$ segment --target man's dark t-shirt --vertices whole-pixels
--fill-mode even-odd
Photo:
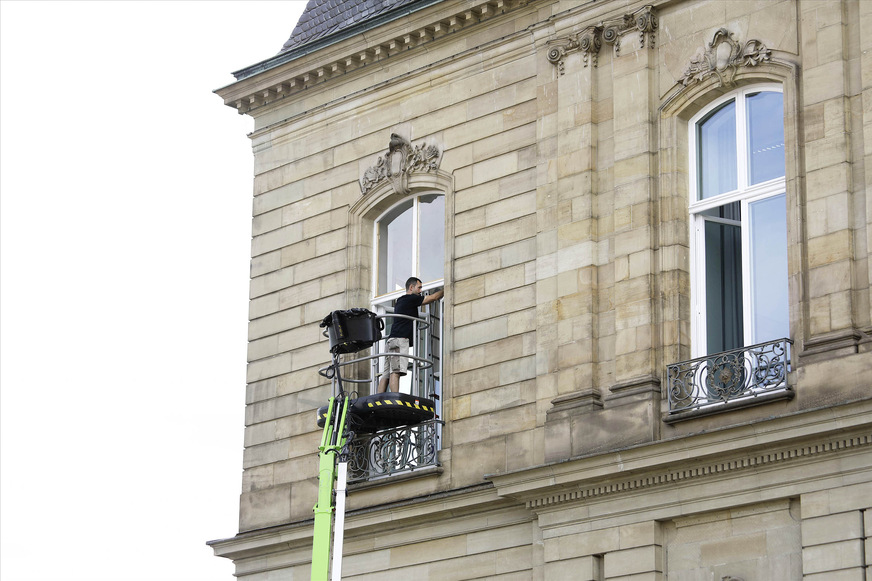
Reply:
[[[422,304],[424,299],[423,295],[417,294],[406,294],[399,297],[395,304],[394,310],[396,314],[418,317],[418,307]],[[411,347],[413,344],[413,327],[414,321],[401,318],[393,318],[391,326],[390,337],[408,338]]]

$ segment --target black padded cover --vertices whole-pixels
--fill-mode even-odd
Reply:
[[[362,397],[353,401],[349,408],[349,422],[351,430],[361,433],[370,433],[385,429],[417,424],[435,418],[435,402],[430,399],[399,393],[389,392]],[[322,406],[317,413],[317,425],[323,428],[327,412],[327,406]]]

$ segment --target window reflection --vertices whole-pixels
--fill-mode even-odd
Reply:
[[[749,204],[750,222],[751,258],[750,273],[752,278],[751,285],[752,296],[751,301],[753,328],[752,342],[758,343],[788,336],[788,311],[786,201],[784,194],[754,202]]]
[[[405,281],[413,270],[412,258],[413,222],[412,201],[410,200],[390,210],[378,223],[378,266],[379,270],[378,289],[380,295],[403,289]]]
[[[784,142],[783,109],[783,94],[776,92],[760,92],[747,97],[748,116],[747,121],[749,140],[749,147],[750,185],[756,184],[776,178],[784,176]]]
[[[698,149],[699,161],[698,172],[700,199],[704,199],[737,189],[737,159],[735,111],[735,101],[730,101],[713,112],[698,124]]]
[[[434,194],[419,197],[419,241],[418,250],[419,276],[425,283],[444,278],[444,262],[443,258],[444,238],[444,196]]]

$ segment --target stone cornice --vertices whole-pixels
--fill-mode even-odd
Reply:
[[[350,46],[339,58],[333,56],[326,62],[321,62],[314,66],[293,69],[289,63],[264,71],[216,91],[224,100],[225,104],[236,109],[241,114],[248,113],[306,89],[343,76],[348,73],[428,44],[449,34],[464,30],[499,15],[525,6],[533,0],[477,0],[465,4],[462,10],[448,16],[444,16],[396,37],[367,43],[351,52]]]
[[[523,501],[528,508],[536,509],[612,495],[630,494],[687,481],[719,477],[728,473],[774,466],[778,464],[812,459],[846,450],[864,448],[872,445],[872,399],[841,406],[793,414],[766,421],[632,447],[620,451],[590,456],[512,473],[487,476],[494,482],[500,495]]]
[[[416,0],[411,4],[404,4],[398,8],[373,16],[369,16],[342,28],[338,32],[334,32],[282,51],[271,57],[232,73],[237,80],[242,80],[327,47],[357,35],[362,34],[399,18],[405,17],[434,4],[442,0]]]
[[[841,438],[830,441],[809,444],[770,452],[766,452],[720,461],[704,463],[683,469],[667,470],[658,473],[595,486],[582,487],[577,490],[548,495],[526,501],[527,508],[535,509],[564,502],[587,499],[660,486],[751,468],[757,468],[794,459],[824,454],[847,449],[872,445],[872,432],[864,434]]]
[[[346,514],[346,535],[366,533],[371,530],[384,532],[385,523],[390,522],[393,530],[412,522],[419,524],[423,521],[437,522],[448,515],[469,514],[512,505],[512,501],[497,496],[491,482],[470,487],[432,494],[427,496],[363,509],[349,510]],[[215,555],[237,560],[288,550],[302,551],[302,560],[310,559],[313,533],[313,518],[285,525],[241,533],[232,538],[209,541],[208,545],[212,547]]]

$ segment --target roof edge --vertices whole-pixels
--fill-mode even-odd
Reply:
[[[269,58],[239,70],[232,73],[237,82],[305,56],[311,53],[342,41],[374,28],[411,14],[438,3],[443,0],[420,0],[412,4],[407,4],[379,15],[342,29],[331,35],[323,37],[289,50],[281,52]]]

